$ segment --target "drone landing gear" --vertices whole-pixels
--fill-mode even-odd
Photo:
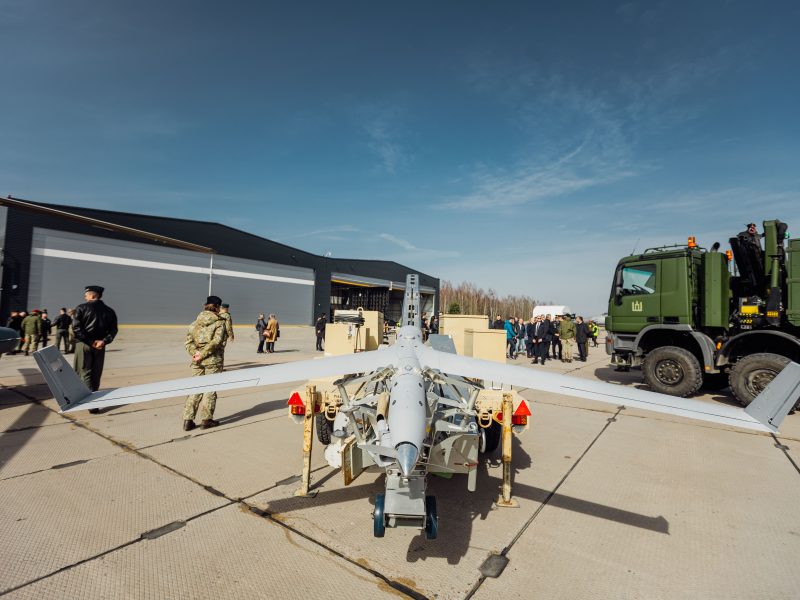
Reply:
[[[438,515],[436,499],[433,495],[425,495],[426,487],[425,472],[416,470],[410,477],[404,477],[398,469],[387,469],[385,493],[376,494],[373,516],[373,533],[375,537],[384,537],[386,527],[411,527],[425,531],[427,539],[436,539],[438,532]]]

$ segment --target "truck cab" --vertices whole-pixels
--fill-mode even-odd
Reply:
[[[609,300],[606,347],[613,365],[622,370],[641,366],[645,383],[656,391],[687,397],[702,386],[718,389],[730,385],[735,396],[746,406],[790,360],[800,361],[800,312],[797,305],[800,300],[800,240],[790,240],[785,249],[786,225],[777,220],[764,222],[765,250],[753,236],[730,238],[731,250],[723,253],[717,243],[709,250],[697,246],[694,238],[689,238],[687,244],[655,248],[621,259],[615,270]]]

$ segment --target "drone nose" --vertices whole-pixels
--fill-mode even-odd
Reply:
[[[396,450],[398,464],[403,475],[409,477],[416,464],[418,456],[418,450],[414,444],[408,442],[404,442],[397,445]]]

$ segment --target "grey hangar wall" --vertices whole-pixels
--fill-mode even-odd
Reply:
[[[229,303],[237,324],[254,322],[259,312],[276,313],[283,324],[312,324],[317,314],[330,311],[331,272],[398,282],[404,280],[407,273],[417,271],[390,261],[322,257],[219,224],[76,207],[36,203],[34,204],[215,248],[213,255],[168,246],[122,233],[45,214],[33,213],[13,207],[0,207],[0,245],[3,251],[0,317],[5,319],[11,310],[46,308],[53,314],[60,306],[72,307],[83,301],[83,286],[91,283],[107,287],[105,300],[117,310],[122,324],[185,324],[195,317],[210,289]],[[434,291],[438,306],[439,280],[420,273],[421,283]]]

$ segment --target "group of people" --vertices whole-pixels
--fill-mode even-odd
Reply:
[[[63,343],[64,353],[71,353],[75,351],[76,340],[72,325],[75,309],[61,308],[59,316],[53,321],[49,318],[47,309],[34,309],[30,311],[11,311],[10,316],[5,325],[19,334],[20,341],[16,349],[9,354],[23,353],[28,356],[30,352],[38,350],[39,346],[43,347],[47,346],[53,330],[56,330],[56,346],[60,349]]]
[[[280,328],[275,314],[270,314],[267,320],[264,314],[260,313],[255,326],[259,340],[257,349],[257,353],[275,353],[275,341],[280,337]]]
[[[578,356],[576,360],[586,362],[588,355],[589,341],[596,347],[599,328],[595,321],[584,322],[583,317],[577,316],[574,323],[569,315],[556,315],[553,320],[549,314],[532,317],[527,324],[521,317],[510,317],[505,321],[499,314],[491,324],[490,328],[506,330],[506,354],[509,359],[516,360],[520,352],[525,349],[526,357],[532,359],[532,364],[544,364],[547,359],[556,359],[570,364],[573,360],[573,345],[577,348]]]
[[[28,315],[26,311],[12,311],[6,326],[20,333],[20,344],[14,353],[23,352],[27,356],[38,349],[41,342],[42,347],[47,346],[53,329],[56,329],[56,347],[61,349],[62,344],[65,354],[74,353],[74,369],[80,378],[91,391],[98,391],[104,365],[105,347],[113,341],[118,331],[116,312],[101,301],[104,287],[92,285],[85,287],[84,294],[85,302],[73,309],[61,308],[59,316],[51,322],[45,309],[34,309]],[[97,413],[98,409],[91,409],[90,412]]]

